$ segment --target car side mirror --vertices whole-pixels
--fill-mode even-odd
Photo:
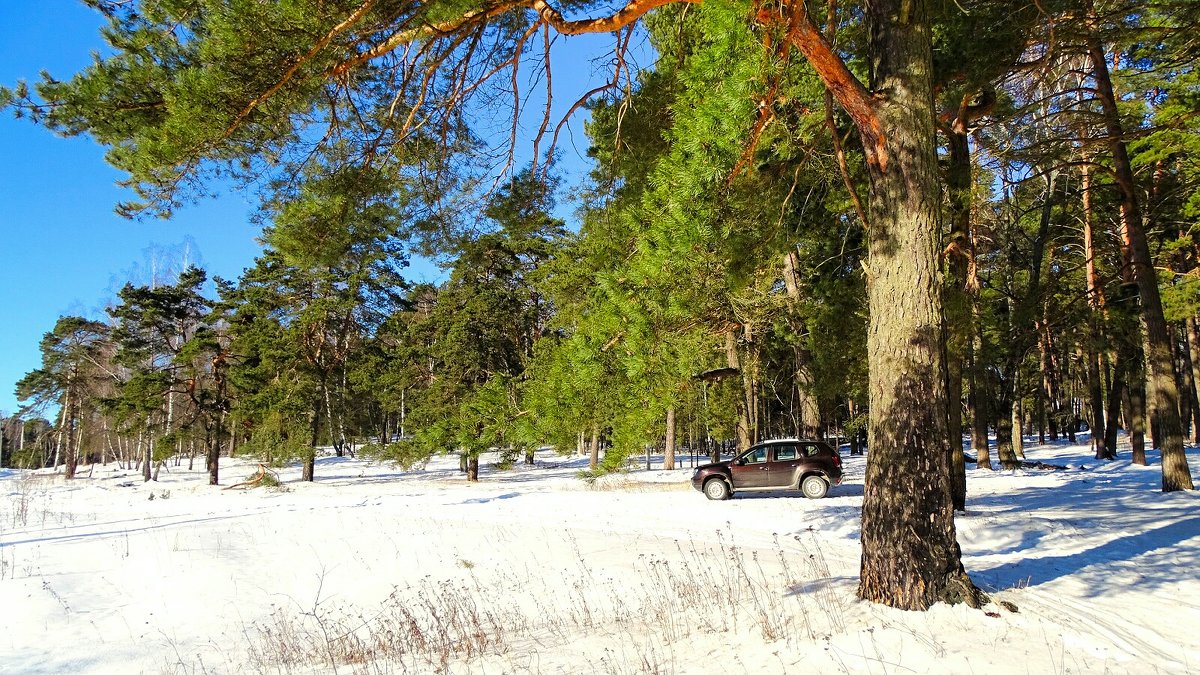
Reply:
[[[746,459],[744,458],[740,458],[736,460],[736,464],[740,466],[744,466],[746,463]]]

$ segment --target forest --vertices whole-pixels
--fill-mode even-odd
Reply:
[[[968,504],[967,467],[1010,469],[1023,465],[1022,437],[1056,440],[1088,431],[1097,460],[1160,458],[1163,492],[1194,489],[1185,447],[1200,443],[1200,254],[1193,230],[1200,212],[1200,4],[1186,0],[825,0],[632,0],[624,5],[536,0],[299,0],[275,3],[216,0],[85,0],[106,17],[109,52],[81,72],[0,88],[0,106],[62,136],[88,135],[104,146],[135,198],[116,207],[131,218],[165,217],[221,183],[256,195],[264,250],[238,279],[214,279],[194,266],[150,285],[127,284],[103,317],[63,316],[41,341],[42,364],[16,385],[25,409],[4,422],[4,465],[30,468],[120,462],[153,481],[163,461],[202,458],[215,486],[222,457],[253,454],[269,464],[303,463],[303,480],[313,480],[318,446],[413,466],[439,454],[458,454],[468,480],[478,479],[480,454],[499,448],[508,464],[529,461],[540,446],[590,456],[590,475],[616,471],[652,447],[670,469],[679,447],[711,454],[775,437],[830,437],[867,452],[859,597],[904,609],[983,599],[959,561],[953,516]],[[582,32],[612,35],[608,81],[584,94],[561,119],[553,110],[552,54]],[[584,185],[562,185],[557,173],[564,121],[584,113],[592,167]],[[445,281],[419,284],[404,278],[409,257],[418,253],[444,262]],[[640,43],[656,56],[643,67],[630,56]]]

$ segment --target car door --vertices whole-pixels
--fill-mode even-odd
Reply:
[[[795,482],[796,468],[800,465],[802,460],[797,445],[793,444],[780,444],[772,447],[768,474],[768,486],[773,487],[784,488],[792,486]]]
[[[768,450],[764,445],[750,449],[730,462],[730,472],[734,489],[749,489],[769,487],[769,473]]]

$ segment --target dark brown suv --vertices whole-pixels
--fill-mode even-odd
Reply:
[[[831,484],[838,485],[842,482],[842,461],[837,451],[822,441],[793,440],[766,441],[753,446],[731,460],[703,465],[697,468],[692,477],[692,485],[713,500],[728,499],[734,492],[791,489],[799,489],[806,497],[815,499],[825,497]]]

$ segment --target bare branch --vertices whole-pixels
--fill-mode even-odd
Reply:
[[[877,110],[878,101],[871,93],[849,70],[845,63],[812,22],[802,0],[794,0],[792,8],[798,15],[798,20],[794,21],[788,37],[792,44],[805,56],[834,98],[853,120],[861,136],[868,162],[879,167],[880,171],[886,171],[888,161],[881,124]]]
[[[543,51],[546,99],[543,116],[538,132],[533,142],[532,174],[536,175],[539,161],[539,147],[550,123],[553,90],[552,85],[551,50],[550,27],[543,24]],[[547,167],[551,158],[547,157]]]

